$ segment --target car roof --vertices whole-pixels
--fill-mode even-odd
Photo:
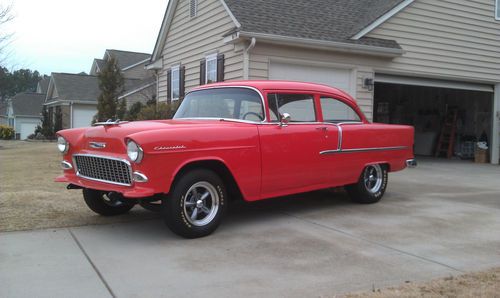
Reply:
[[[348,94],[340,89],[320,84],[304,82],[292,81],[266,80],[243,80],[239,81],[231,81],[218,83],[214,83],[201,86],[194,89],[196,90],[200,90],[212,88],[217,87],[252,87],[257,89],[262,92],[265,90],[280,90],[303,91],[308,91],[322,93],[327,93],[337,95],[352,101],[352,102],[356,103],[356,101]]]

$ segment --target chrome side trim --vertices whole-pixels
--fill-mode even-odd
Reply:
[[[384,147],[364,148],[360,148],[344,149],[328,150],[322,151],[321,150],[320,155],[334,154],[345,153],[358,153],[362,152],[381,151],[391,151],[404,150],[410,148],[407,146],[396,146],[394,147]]]
[[[105,180],[89,177],[83,175],[79,172],[75,157],[78,156],[83,156],[100,158],[114,160],[123,162],[128,166],[130,175],[130,181],[134,181],[133,178],[131,163],[126,159],[112,157],[99,155],[91,154],[74,154],[72,158],[73,160],[73,164],[75,164],[75,171],[77,176],[85,179],[99,182],[117,185],[124,186],[132,186],[132,184],[121,183],[112,181]]]

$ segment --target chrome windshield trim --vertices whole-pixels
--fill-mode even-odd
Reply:
[[[321,150],[320,155],[334,154],[347,153],[358,153],[362,152],[381,151],[390,151],[405,150],[409,148],[408,146],[395,146],[393,147],[383,147],[363,148],[342,149],[341,148],[334,150],[328,150],[322,151]]]
[[[122,186],[132,186],[133,184],[133,174],[131,164],[127,159],[112,157],[100,155],[90,154],[73,154],[72,159],[75,166],[75,172],[77,176],[88,180],[94,181],[111,184]],[[80,174],[78,167],[78,163],[77,165],[75,156],[80,156],[91,157],[107,159],[123,162],[128,166],[130,175],[130,179],[131,183],[130,184],[122,183],[106,180],[99,179],[90,177]]]
[[[205,90],[218,89],[237,88],[241,88],[248,89],[255,91],[259,96],[261,100],[263,113],[264,113],[264,119],[261,121],[254,121],[239,119],[232,119],[231,117],[231,120],[242,121],[248,121],[244,123],[258,123],[256,124],[267,122],[266,111],[266,107],[264,97],[260,91],[256,88],[249,86],[241,86],[237,85],[239,86],[221,86],[205,87],[195,90],[189,92],[184,96],[187,96],[192,93],[201,91]],[[201,117],[181,118],[175,118],[175,114],[173,120],[188,119],[206,119],[204,120],[211,119],[226,119],[226,121],[229,121],[229,119],[217,117],[210,118],[212,117],[205,118]]]

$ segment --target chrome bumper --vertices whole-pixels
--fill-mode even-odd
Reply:
[[[409,168],[413,168],[417,167],[417,163],[416,159],[408,159],[410,160],[406,160],[406,166]]]

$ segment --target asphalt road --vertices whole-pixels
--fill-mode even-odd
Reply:
[[[462,162],[446,162],[435,160],[423,160],[417,168],[391,174],[387,193],[380,203],[372,205],[359,205],[349,202],[343,192],[324,191],[250,204],[234,204],[230,210],[230,214],[216,233],[203,239],[189,240],[180,239],[167,230],[159,219],[131,223],[33,231],[0,233],[0,297],[198,297],[299,297],[324,296],[401,284],[407,281],[420,281],[500,266],[500,167]]]

